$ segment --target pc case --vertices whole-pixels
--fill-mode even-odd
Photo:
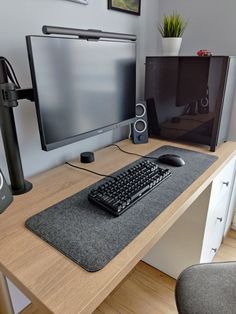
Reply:
[[[147,101],[149,133],[149,137],[154,137],[180,141],[194,142],[201,144],[209,145],[211,151],[215,151],[217,145],[227,140],[235,88],[236,80],[236,57],[222,56],[198,57],[191,56],[169,57],[146,57],[146,64],[145,91],[145,97]]]

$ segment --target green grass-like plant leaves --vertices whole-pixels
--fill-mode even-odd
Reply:
[[[182,18],[180,14],[174,12],[174,13],[169,16],[165,15],[163,17],[163,21],[158,25],[158,29],[162,37],[182,37],[183,34],[187,25],[187,22]]]

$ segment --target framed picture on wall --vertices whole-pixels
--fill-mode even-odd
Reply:
[[[140,15],[141,9],[141,0],[108,0],[108,9],[110,9],[132,14],[136,15]]]
[[[82,4],[86,4],[87,5],[88,4],[88,0],[69,0],[67,1],[76,2]]]

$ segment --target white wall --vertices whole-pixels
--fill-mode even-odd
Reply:
[[[41,34],[42,25],[53,25],[78,28],[93,28],[108,31],[138,34],[138,60],[140,65],[138,68],[138,89],[137,94],[138,98],[142,98],[143,94],[144,68],[143,64],[146,51],[156,50],[156,30],[149,27],[156,18],[158,10],[158,1],[154,0],[142,1],[142,13],[140,17],[111,10],[107,10],[107,0],[89,0],[89,5],[83,5],[63,0],[9,0],[1,2],[0,19],[0,54],[8,58],[12,63],[20,82],[23,87],[31,87],[31,81],[25,41],[25,35],[30,34]],[[116,140],[127,135],[127,128],[107,133],[49,152],[45,152],[41,150],[39,134],[34,104],[27,101],[21,101],[19,107],[14,110],[24,172],[26,177],[50,168],[63,162],[78,157],[81,151],[94,150],[107,145]],[[4,152],[2,142],[0,136],[0,165],[7,177],[7,170]]]
[[[236,55],[236,42],[235,38],[236,22],[235,16],[236,8],[236,0],[228,0],[224,1],[220,0],[206,0],[208,1],[200,0],[160,0],[159,7],[159,19],[161,19],[164,14],[168,14],[177,11],[188,20],[188,25],[184,34],[181,52],[182,55],[192,55],[201,49],[208,49],[215,54],[232,55]],[[236,100],[233,108],[232,119],[230,126],[229,139],[236,141],[236,125],[235,121],[236,115]],[[161,38],[158,34],[158,52],[161,53]]]

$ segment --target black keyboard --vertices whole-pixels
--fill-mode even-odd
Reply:
[[[113,178],[109,179],[104,183],[97,188],[91,191],[88,195],[88,199],[99,207],[109,211],[115,215],[119,216],[135,203],[170,176],[171,172],[167,169],[163,169],[159,167],[156,163],[146,160],[142,160],[137,164],[124,171]]]

